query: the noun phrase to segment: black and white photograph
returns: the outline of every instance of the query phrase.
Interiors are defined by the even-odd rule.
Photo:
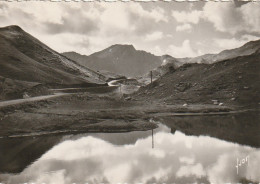
[[[0,184],[260,184],[260,0],[255,0],[23,0],[0,0]]]

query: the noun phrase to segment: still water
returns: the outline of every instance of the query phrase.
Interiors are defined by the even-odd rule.
[[[152,131],[123,133],[108,133],[86,134],[62,136],[56,145],[51,148],[35,161],[29,165],[21,172],[17,174],[4,173],[0,174],[0,181],[3,183],[44,183],[48,184],[97,183],[169,183],[232,183],[243,182],[247,183],[260,181],[260,149],[242,145],[206,136],[194,136],[186,135],[179,131],[173,131],[165,125],[160,125],[158,129]]]

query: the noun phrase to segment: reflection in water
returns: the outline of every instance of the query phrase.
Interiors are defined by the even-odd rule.
[[[21,173],[17,175],[7,174],[0,175],[0,179],[6,183],[24,183],[22,182],[51,183],[55,184],[64,183],[119,183],[137,183],[141,182],[146,183],[174,183],[189,183],[194,182],[203,183],[223,183],[227,182],[232,183],[238,182],[242,179],[246,179],[252,181],[260,181],[260,149],[253,148],[236,144],[205,136],[188,136],[178,131],[171,133],[169,129],[166,131],[154,132],[154,148],[151,148],[152,136],[141,138],[130,144],[115,144],[111,143],[111,134],[105,134],[110,141],[91,135],[82,137],[68,139],[55,146],[27,168]],[[249,156],[249,165],[244,164],[239,168],[238,175],[236,168],[237,158],[241,159],[247,156]]]
[[[11,138],[4,138],[0,139],[0,173],[11,172],[17,173],[23,171],[26,166],[30,164],[35,160],[39,158],[44,153],[54,146],[52,145],[58,144],[62,138],[61,136],[53,135],[51,136],[37,137],[33,137]]]
[[[247,145],[254,147],[260,148],[260,133],[259,135],[260,127],[260,115],[259,111],[249,111],[247,112],[239,113],[223,115],[217,115],[211,116],[213,115],[193,116],[168,116],[160,117],[160,122],[161,122],[169,127],[171,127],[172,131],[178,130],[188,135],[209,135],[210,137],[214,137],[231,142],[235,142],[240,144]]]

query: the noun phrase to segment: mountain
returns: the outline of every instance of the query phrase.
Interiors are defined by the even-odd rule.
[[[260,40],[255,40],[257,41],[252,41],[248,42],[242,46],[238,48],[227,50],[225,50],[217,54],[207,54],[200,56],[192,58],[178,58],[179,61],[186,63],[201,63],[210,64],[227,59],[236,58],[234,57],[250,55],[256,52],[260,47]]]
[[[0,100],[4,100],[22,98],[25,96],[34,96],[50,94],[49,87],[54,87],[95,86],[98,84],[104,84],[105,77],[102,75],[94,71],[82,66],[53,50],[23,30],[18,26],[9,26],[0,28]]]
[[[143,75],[148,72],[161,65],[162,61],[160,56],[156,56],[150,53],[143,51],[137,50],[131,45],[123,45],[117,44],[98,52],[92,54],[88,56],[83,55],[73,52],[69,52],[63,53],[63,55],[78,62],[81,65],[96,70],[101,71],[99,70],[108,71],[117,74],[124,75],[128,77],[134,77]]]
[[[245,56],[253,54],[259,51],[260,45],[260,40],[256,40],[258,41],[251,41],[238,48],[227,50],[225,50],[217,54],[207,54],[200,56],[192,58],[175,58],[169,55],[166,55],[162,56],[162,65],[152,70],[153,74],[153,80],[155,80],[167,73],[171,71],[175,70],[179,67],[187,63],[195,63],[212,64],[221,61],[238,57],[239,56]],[[138,81],[142,83],[147,84],[150,82],[150,72],[139,78],[138,77]]]
[[[74,85],[78,84],[87,85],[93,83],[103,83],[102,78],[99,73],[93,71],[85,67],[79,65],[75,62],[61,55],[44,44],[29,34],[24,31],[18,26],[10,26],[6,27],[0,28],[0,76],[11,79],[31,82],[35,82],[47,84],[55,84]]]
[[[133,94],[133,98],[145,100],[158,100],[170,104],[182,104],[186,103],[213,104],[212,100],[216,100],[220,103],[242,106],[249,106],[247,105],[259,106],[260,98],[260,80],[259,82],[260,74],[260,50],[258,47],[252,55],[240,56],[230,59],[228,59],[211,64],[200,64],[196,63],[190,64],[185,64],[178,68],[167,73],[151,84],[141,88],[139,91]]]

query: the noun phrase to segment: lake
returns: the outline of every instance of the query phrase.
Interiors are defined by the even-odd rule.
[[[1,140],[0,145],[4,146],[8,153],[1,152],[1,157],[6,159],[2,160],[1,167],[0,181],[3,183],[51,183],[55,184],[64,183],[137,183],[215,183],[260,182],[260,149],[207,136],[200,136],[186,135],[178,130],[174,130],[163,124],[159,124],[159,128],[153,130],[142,132],[116,133],[99,133],[72,135],[57,135],[37,137],[28,137],[16,139]],[[23,171],[14,174],[7,171]],[[18,165],[22,166],[17,168]]]

